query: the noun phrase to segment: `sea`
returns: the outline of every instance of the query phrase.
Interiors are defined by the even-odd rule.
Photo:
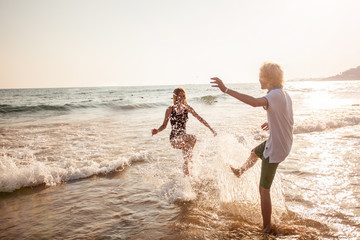
[[[284,87],[293,100],[294,118],[294,143],[290,154],[286,160],[280,164],[271,191],[273,209],[272,216],[274,231],[270,234],[263,234],[259,192],[260,161],[239,178],[234,176],[229,166],[240,167],[246,160],[252,149],[267,138],[269,133],[259,127],[266,121],[266,111],[262,108],[253,108],[206,84],[195,85],[74,88],[33,89],[0,89],[0,239],[175,239],[360,239],[360,81],[287,81]],[[172,92],[177,86],[186,89],[188,104],[219,133],[215,137],[208,129],[190,114],[186,132],[197,136],[189,177],[185,177],[182,172],[183,158],[181,151],[172,148],[169,141],[170,123],[164,131],[152,136],[151,129],[160,127],[164,120],[166,108],[172,104]],[[229,84],[229,88],[257,97],[265,96],[266,92],[256,83]]]

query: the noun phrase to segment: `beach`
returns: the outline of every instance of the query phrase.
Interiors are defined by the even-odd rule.
[[[273,220],[277,233],[268,235],[261,233],[262,223],[258,189],[260,174],[260,162],[239,178],[235,178],[228,165],[238,167],[244,163],[252,148],[268,138],[268,132],[263,132],[260,126],[266,121],[266,111],[261,108],[252,108],[222,93],[208,84],[196,85],[184,85],[189,105],[219,133],[216,137],[194,117],[190,115],[186,131],[197,136],[190,177],[184,177],[182,171],[183,158],[180,150],[173,149],[169,142],[170,125],[161,133],[151,137],[151,129],[159,127],[163,121],[166,108],[172,104],[172,92],[177,86],[154,86],[120,87],[31,89],[0,89],[0,143],[0,239],[276,239],[360,239],[360,233],[360,114],[360,81],[295,81],[285,83],[285,89],[293,99],[294,119],[294,143],[290,154],[286,160],[280,164],[271,191],[273,210]],[[232,89],[254,96],[263,97],[267,92],[260,90],[259,83],[242,83],[229,85]]]

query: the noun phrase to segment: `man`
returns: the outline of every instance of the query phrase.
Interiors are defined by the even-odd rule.
[[[285,160],[291,150],[293,139],[292,130],[293,132],[293,117],[292,102],[290,96],[283,89],[284,82],[283,79],[283,72],[280,66],[274,63],[265,63],[260,67],[259,78],[261,89],[268,89],[267,95],[263,97],[257,98],[232,90],[226,87],[222,81],[216,77],[212,78],[212,87],[217,87],[223,92],[253,107],[263,107],[267,112],[267,117],[268,121],[261,126],[263,130],[270,130],[270,134],[268,140],[255,147],[251,152],[250,156],[239,170],[231,166],[230,167],[234,174],[239,177],[256,163],[259,157],[262,159],[262,164],[259,191],[261,200],[261,209],[263,221],[263,233],[270,233],[272,228],[271,221],[272,206],[271,205],[270,188],[272,183],[279,163]]]

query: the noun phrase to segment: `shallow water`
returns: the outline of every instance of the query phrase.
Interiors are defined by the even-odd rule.
[[[261,218],[258,193],[259,163],[239,178],[234,177],[228,165],[240,166],[248,156],[251,149],[267,137],[267,133],[261,131],[260,126],[266,119],[266,112],[259,108],[251,108],[205,85],[194,85],[186,86],[189,104],[220,134],[214,138],[210,131],[191,116],[188,125],[188,132],[196,135],[198,140],[194,153],[190,179],[182,177],[182,152],[171,148],[169,141],[169,128],[151,138],[150,130],[161,125],[166,107],[171,104],[171,93],[174,86],[121,88],[24,90],[2,90],[0,131],[1,137],[0,192],[0,239],[257,239],[277,238],[282,239],[360,239],[360,193],[359,180],[360,108],[360,81],[344,82],[289,82],[286,87],[293,99],[295,123],[293,149],[287,160],[281,163],[272,189],[273,217],[277,233],[266,235],[261,233]],[[259,97],[265,94],[258,89],[258,84],[238,84],[231,87]]]

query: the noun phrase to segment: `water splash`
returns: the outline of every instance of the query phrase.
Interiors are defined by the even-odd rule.
[[[193,189],[189,180],[189,177],[176,177],[165,184],[161,187],[161,191],[160,195],[162,199],[164,199],[170,203],[183,202],[194,200],[196,199],[196,194]]]

